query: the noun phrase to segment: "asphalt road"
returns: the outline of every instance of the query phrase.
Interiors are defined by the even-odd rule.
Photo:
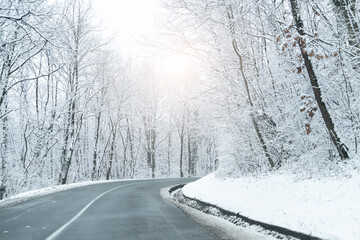
[[[0,210],[0,240],[10,239],[15,240],[27,239],[38,240],[50,240],[55,239],[74,240],[79,239],[83,240],[130,239],[153,239],[159,240],[163,239],[170,240],[184,239],[189,240],[194,239],[198,240],[209,239],[215,239],[212,235],[201,228],[184,214],[181,210],[166,202],[162,199],[159,192],[161,188],[190,181],[186,179],[163,179],[159,180],[148,180],[104,183],[67,190],[24,202],[20,204],[6,208]]]

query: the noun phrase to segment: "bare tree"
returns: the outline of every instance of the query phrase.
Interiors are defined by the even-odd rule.
[[[84,113],[79,112],[81,95],[80,89],[81,83],[81,78],[89,66],[89,56],[97,50],[100,46],[92,37],[95,29],[90,25],[91,10],[91,6],[80,0],[68,2],[67,12],[65,16],[68,29],[68,33],[63,35],[63,43],[66,48],[65,60],[66,64],[64,74],[64,78],[66,82],[66,90],[67,106],[66,119],[64,123],[64,139],[61,157],[61,171],[59,175],[59,183],[66,184],[69,171],[79,137],[80,130],[81,130]]]
[[[335,130],[334,124],[331,117],[329,112],[324,102],[323,102],[321,89],[319,85],[318,80],[316,75],[312,64],[308,54],[306,50],[306,42],[305,38],[304,25],[300,15],[300,10],[298,5],[297,0],[290,0],[291,8],[297,32],[299,33],[300,37],[298,40],[298,44],[301,51],[302,58],[304,59],[305,65],[310,81],[316,101],[319,107],[322,117],[330,136],[331,140],[335,146],[341,159],[345,159],[350,158],[347,151],[347,147],[342,143]]]

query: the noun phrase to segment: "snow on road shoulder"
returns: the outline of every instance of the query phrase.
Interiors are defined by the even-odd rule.
[[[245,240],[276,240],[274,237],[257,232],[256,229],[246,228],[241,227],[234,224],[222,218],[207,214],[179,202],[173,199],[169,191],[171,187],[165,187],[160,190],[160,194],[164,200],[176,206],[181,209],[187,216],[198,224],[205,229],[212,233],[218,238],[215,239],[228,240],[236,240],[240,239]]]
[[[245,177],[233,179],[217,179],[214,173],[207,176],[185,186],[182,190],[186,196],[210,203],[227,210],[232,211],[256,220],[327,239],[357,239],[360,234],[360,177],[342,178],[310,179],[297,181],[295,177],[288,175],[273,175],[260,178],[252,177]]]

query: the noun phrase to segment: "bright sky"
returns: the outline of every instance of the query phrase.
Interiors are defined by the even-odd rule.
[[[161,0],[90,0],[94,9],[95,15],[101,22],[101,28],[106,28],[105,33],[106,37],[112,37],[115,33],[114,46],[124,53],[134,57],[141,54],[141,49],[136,39],[141,39],[142,35],[151,32],[154,22],[154,18],[161,12]],[[153,61],[156,71],[160,73],[163,78],[167,79],[167,84],[173,85],[174,87],[178,84],[183,84],[185,76],[189,74],[191,68],[190,65],[194,65],[189,57],[181,54],[176,54],[165,57],[154,57]]]
[[[160,0],[91,0],[92,5],[95,12],[95,16],[102,21],[100,26],[106,28],[106,35],[109,36],[116,34],[116,43],[125,51],[135,51],[136,47],[135,39],[141,37],[141,35],[147,32],[152,26],[154,17],[160,12]]]

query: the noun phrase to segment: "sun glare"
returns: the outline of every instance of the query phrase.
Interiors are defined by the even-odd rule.
[[[194,63],[194,59],[185,55],[180,54],[164,57],[159,57],[156,61],[156,72],[158,72],[160,77],[159,81],[161,88],[173,95],[186,95],[186,91],[196,85],[196,79],[194,79],[194,73],[196,70],[196,64]]]
[[[139,49],[142,49],[136,39],[141,39],[143,34],[150,33],[156,16],[161,12],[160,0],[91,0],[97,19],[101,20],[101,27],[106,28],[105,35],[115,38],[112,44],[126,54],[135,57],[140,56],[144,53]],[[151,62],[160,79],[162,88],[167,89],[167,91],[174,92],[189,85],[190,82],[195,80],[189,76],[196,70],[196,66],[192,57],[182,54],[176,54],[168,56],[151,56]]]

